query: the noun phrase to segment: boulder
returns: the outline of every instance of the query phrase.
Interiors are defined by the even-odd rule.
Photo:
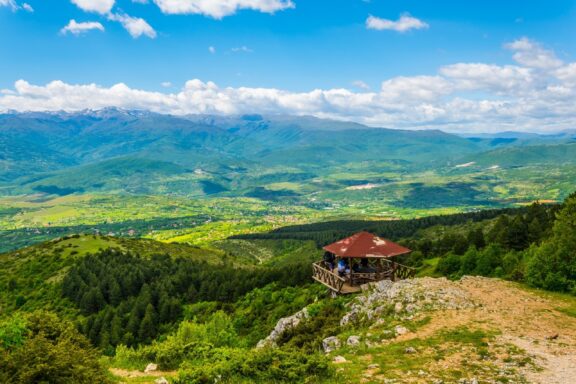
[[[352,324],[356,322],[358,319],[358,314],[356,310],[352,310],[351,312],[345,314],[340,321],[340,326],[344,326],[350,323]]]
[[[402,326],[399,325],[395,327],[395,332],[397,336],[400,336],[409,333],[409,330],[406,328]]]
[[[349,346],[353,346],[353,347],[361,345],[360,344],[360,337],[358,336],[353,336],[355,335],[351,336],[347,339],[347,345]]]
[[[325,353],[329,353],[340,348],[341,344],[339,339],[335,336],[331,336],[329,337],[324,339],[322,343],[323,349]]]
[[[153,382],[156,384],[169,384],[168,380],[166,379],[167,378],[161,377],[157,379]]]
[[[157,371],[158,368],[157,364],[151,363],[147,365],[144,371],[146,373]]]
[[[417,350],[415,348],[411,347],[406,347],[405,349],[405,353],[408,354],[413,354],[417,353]]]

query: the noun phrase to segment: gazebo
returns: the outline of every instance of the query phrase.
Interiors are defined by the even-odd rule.
[[[379,237],[367,232],[361,232],[324,247],[325,252],[323,260],[313,263],[313,279],[325,285],[337,294],[347,294],[361,291],[361,285],[386,279],[395,280],[414,277],[415,269],[406,266],[389,260],[396,256],[408,254],[411,250],[384,238]]]

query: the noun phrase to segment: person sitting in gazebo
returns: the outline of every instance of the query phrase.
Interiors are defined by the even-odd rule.
[[[343,258],[341,258],[338,263],[338,270],[339,276],[344,277],[345,275],[350,273],[350,267],[347,259]]]

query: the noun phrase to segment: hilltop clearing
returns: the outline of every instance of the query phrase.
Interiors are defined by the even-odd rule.
[[[517,382],[540,383],[570,383],[576,374],[576,320],[573,312],[576,302],[574,298],[527,290],[516,284],[496,279],[466,276],[455,282],[444,279],[426,278],[396,282],[383,281],[375,285],[374,289],[352,301],[340,322],[343,332],[334,339],[328,338],[323,341],[338,372],[347,382],[382,383],[447,383],[452,382],[467,383]]]

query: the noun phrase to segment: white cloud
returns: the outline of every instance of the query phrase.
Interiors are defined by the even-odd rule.
[[[12,9],[12,11],[16,11],[19,8],[17,4],[14,0],[0,0],[0,7],[3,6],[8,7]]]
[[[104,31],[105,30],[102,24],[98,22],[81,22],[79,23],[75,21],[77,20],[71,19],[68,24],[60,30],[60,34],[65,34],[69,33],[73,34],[77,36],[88,32],[94,30]]]
[[[366,21],[366,26],[368,29],[379,30],[391,30],[403,33],[412,30],[425,29],[430,28],[428,24],[406,13],[406,14],[401,15],[399,19],[395,21],[394,20],[384,19],[370,15]]]
[[[146,36],[153,39],[156,38],[157,34],[155,30],[143,19],[134,17],[124,14],[108,14],[108,20],[120,22],[133,38],[138,38],[142,36]]]
[[[383,81],[380,91],[371,91],[362,89],[357,92],[344,89],[314,89],[307,92],[296,92],[272,88],[221,87],[212,82],[205,82],[197,79],[186,82],[183,88],[176,92],[154,92],[132,88],[122,83],[109,87],[103,87],[95,84],[77,85],[56,81],[40,86],[20,80],[15,83],[14,88],[0,92],[0,110],[61,110],[74,111],[88,108],[95,109],[112,106],[130,109],[142,109],[179,115],[190,114],[240,114],[247,113],[313,115],[319,117],[354,121],[370,125],[394,128],[433,128],[456,132],[482,132],[511,130],[532,131],[552,131],[576,127],[576,63],[568,63],[549,71],[522,65],[497,65],[482,63],[456,63],[439,68],[435,75],[390,78]]]
[[[451,65],[445,66],[440,69],[440,72],[444,77],[453,81],[453,86],[459,90],[480,90],[498,93],[517,93],[525,91],[535,86],[537,81],[531,69],[512,65],[500,66],[481,63],[459,63]]]
[[[386,99],[393,100],[404,100],[404,102],[413,102],[432,101],[441,96],[446,95],[452,92],[453,86],[449,81],[442,77],[438,76],[414,76],[412,77],[397,77],[384,81],[381,88],[382,89],[381,96]]]
[[[167,81],[166,82],[162,82],[161,85],[162,87],[166,88],[170,88],[174,85],[171,82]]]
[[[555,74],[557,78],[563,81],[568,83],[573,86],[576,86],[576,63],[572,63],[558,69]]]
[[[24,3],[23,2],[21,6],[14,0],[0,0],[0,7],[8,7],[14,12],[15,12],[21,9],[26,11],[29,12],[34,12],[34,10],[28,3]]]
[[[242,46],[238,47],[235,47],[231,49],[232,52],[237,53],[242,53],[240,52],[247,53],[253,53],[254,51],[250,48],[246,46]]]
[[[215,54],[216,52],[216,48],[214,46],[210,46],[209,45],[208,50],[211,54]]]
[[[513,56],[514,60],[523,66],[535,68],[546,69],[557,68],[562,66],[563,62],[557,58],[554,52],[543,48],[541,44],[540,44],[525,37],[520,39],[519,39],[505,45],[506,48],[515,52]]]
[[[115,4],[115,0],[71,0],[72,4],[73,3],[81,9],[88,12],[94,12],[102,14],[106,14],[109,13]]]
[[[163,13],[170,14],[199,14],[219,19],[234,14],[239,10],[246,9],[258,11],[266,13],[272,13],[295,7],[294,3],[290,0],[154,0]]]

